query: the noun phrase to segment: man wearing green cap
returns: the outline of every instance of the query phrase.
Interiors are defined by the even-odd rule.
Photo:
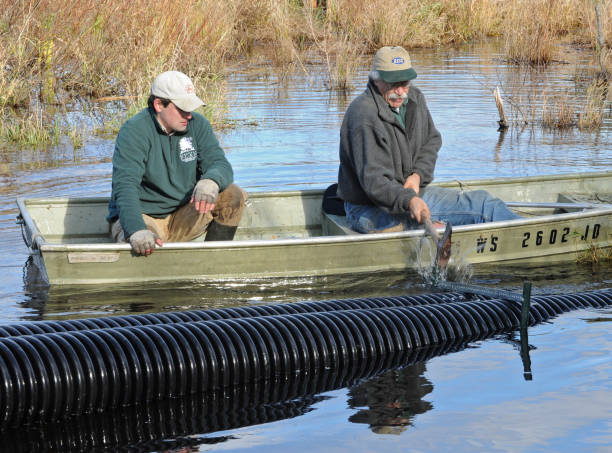
[[[441,136],[434,124],[422,92],[410,82],[417,77],[407,51],[398,46],[380,48],[375,55],[366,90],[352,101],[344,117],[340,135],[340,162],[337,195],[343,200],[348,222],[353,229],[363,233],[400,231],[415,228],[427,218],[458,225],[520,218],[500,200],[481,190],[466,192],[431,186],[438,152],[441,146]]]
[[[129,241],[135,254],[147,256],[166,241],[171,242],[191,241],[206,232],[205,240],[232,240],[246,201],[246,193],[233,183],[233,170],[218,142],[208,121],[194,110],[205,104],[195,93],[194,85],[188,76],[178,71],[168,71],[159,75],[153,82],[147,108],[141,111],[122,126],[117,137],[113,159],[112,191],[107,218],[113,239],[118,242]]]

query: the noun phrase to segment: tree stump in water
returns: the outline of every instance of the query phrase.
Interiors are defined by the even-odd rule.
[[[499,130],[502,130],[508,128],[508,122],[505,113],[503,109],[503,105],[500,93],[499,87],[496,87],[495,92],[494,90],[495,99],[499,114],[500,118],[498,122],[499,126]]]

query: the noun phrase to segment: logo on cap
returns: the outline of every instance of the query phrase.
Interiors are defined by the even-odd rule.
[[[185,92],[188,94],[193,94],[195,90],[194,91],[194,86],[190,84],[187,84],[185,87]]]
[[[394,65],[395,64],[399,65],[404,64],[405,60],[401,57],[396,57],[391,60],[391,61]]]

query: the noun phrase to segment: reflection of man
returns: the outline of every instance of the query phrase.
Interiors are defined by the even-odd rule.
[[[107,219],[111,224],[111,234],[116,242],[129,241],[135,254],[148,255],[165,242],[189,241],[207,232],[205,240],[232,240],[243,211],[246,195],[233,181],[233,172],[207,120],[193,111],[204,104],[196,95],[192,81],[183,72],[169,71],[159,75],[153,82],[147,108],[126,122],[121,128],[117,138],[113,159],[112,192]]]
[[[349,417],[349,421],[356,423],[367,423],[372,431],[379,434],[401,434],[407,426],[412,425],[414,416],[429,411],[433,406],[422,398],[433,390],[433,386],[423,375],[425,371],[425,363],[420,363],[400,369],[390,371],[378,377],[366,381],[349,389],[349,398],[348,403],[351,408],[358,408],[367,407],[367,409],[361,409]]]
[[[417,76],[407,51],[397,46],[381,48],[376,54],[365,92],[352,101],[344,117],[340,136],[340,163],[337,194],[343,200],[348,222],[351,228],[362,233],[399,231],[414,228],[427,217],[457,225],[521,218],[508,209],[502,201],[481,190],[465,192],[428,185],[432,182],[438,151],[441,146],[441,136],[434,124],[422,92],[410,82]]]

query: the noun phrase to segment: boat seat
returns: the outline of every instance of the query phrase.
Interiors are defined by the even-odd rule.
[[[322,232],[324,236],[352,235],[359,235],[360,233],[351,229],[348,224],[345,216],[335,215],[322,212]]]
[[[558,202],[571,203],[601,205],[602,208],[612,206],[612,193],[583,194],[579,193],[559,193],[558,198]],[[573,208],[564,208],[563,211],[568,212],[574,212],[584,210],[580,208]]]

